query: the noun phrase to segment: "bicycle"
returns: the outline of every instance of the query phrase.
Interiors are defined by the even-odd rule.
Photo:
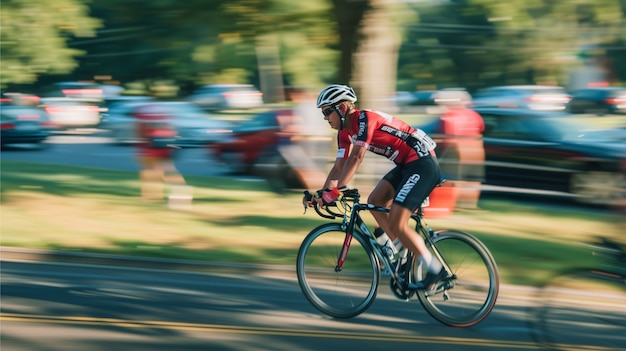
[[[315,210],[321,217],[330,219],[343,218],[341,223],[333,222],[320,225],[311,231],[304,239],[298,251],[296,267],[299,285],[308,301],[321,312],[336,318],[351,318],[364,312],[372,305],[377,294],[381,273],[391,276],[389,284],[392,292],[398,299],[409,301],[415,294],[422,306],[433,318],[446,325],[456,327],[470,327],[485,319],[495,306],[499,288],[499,278],[496,262],[486,246],[474,236],[466,232],[454,230],[442,230],[434,231],[425,223],[421,206],[410,218],[415,222],[415,229],[424,239],[432,254],[440,260],[447,273],[447,277],[439,282],[433,290],[408,290],[408,283],[420,281],[425,277],[426,271],[422,264],[409,253],[406,260],[386,255],[378,244],[373,234],[360,215],[360,211],[376,211],[389,212],[389,208],[368,204],[361,204],[358,189],[349,189],[333,204],[322,207],[313,202]]]
[[[530,327],[534,340],[546,350],[626,350],[626,251],[621,245],[606,238],[601,237],[589,245],[593,255],[602,259],[598,268],[571,268],[556,274],[547,280],[537,291],[536,300],[540,303],[533,308],[530,320]]]

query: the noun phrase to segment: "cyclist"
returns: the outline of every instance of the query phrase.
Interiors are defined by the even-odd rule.
[[[398,238],[404,247],[410,250],[426,265],[428,272],[424,280],[403,287],[413,290],[433,288],[438,281],[444,278],[446,273],[441,264],[428,250],[422,238],[409,226],[409,219],[412,213],[417,210],[432,190],[440,181],[440,169],[434,152],[435,142],[421,130],[412,127],[403,121],[383,112],[356,108],[357,95],[349,85],[332,84],[322,90],[317,98],[317,105],[332,128],[338,130],[337,140],[338,150],[335,162],[327,177],[322,190],[318,190],[318,204],[324,205],[335,201],[354,176],[368,150],[386,157],[397,165],[381,179],[369,196],[368,203],[391,208],[388,213],[373,211],[372,216],[393,241]]]

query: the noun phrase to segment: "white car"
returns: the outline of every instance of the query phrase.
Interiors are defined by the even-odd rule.
[[[98,105],[92,101],[79,98],[74,98],[60,97],[58,98],[41,98],[41,105],[48,114],[52,124],[62,129],[83,128],[93,128],[97,127],[100,121],[100,111]]]
[[[214,85],[206,85],[199,88],[186,99],[207,110],[221,110],[258,108],[263,106],[263,94],[251,84],[216,84]]]
[[[571,98],[562,87],[557,86],[537,85],[513,85],[509,86],[500,86],[487,88],[476,93],[472,99],[472,107],[518,108],[547,111],[564,111]]]

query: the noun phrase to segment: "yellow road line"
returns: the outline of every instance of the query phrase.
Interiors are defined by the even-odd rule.
[[[154,328],[175,330],[211,332],[242,334],[254,334],[284,336],[291,336],[329,338],[363,340],[370,340],[411,343],[448,344],[468,345],[500,348],[505,347],[527,349],[537,349],[533,343],[526,343],[462,338],[421,336],[398,334],[383,334],[377,335],[369,333],[346,332],[338,331],[267,327],[188,323],[163,321],[138,321],[110,318],[98,318],[78,316],[29,315],[9,313],[0,313],[0,321],[6,321],[35,323],[68,324],[114,326],[133,328]]]
[[[0,313],[0,321],[6,321],[32,323],[67,324],[105,326],[114,326],[130,328],[153,328],[173,330],[210,332],[219,333],[248,334],[321,338],[349,339],[358,340],[370,340],[392,342],[431,344],[459,345],[489,348],[530,349],[540,349],[535,343],[529,342],[451,337],[422,336],[402,334],[379,334],[325,330],[320,330],[251,326],[243,326],[160,321],[148,321],[128,320],[112,318],[99,318],[83,316],[67,316],[33,315],[10,313]],[[581,345],[576,345],[576,350],[605,350],[600,348],[581,348]]]

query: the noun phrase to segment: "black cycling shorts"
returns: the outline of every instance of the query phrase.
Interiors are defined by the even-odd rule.
[[[413,212],[418,209],[435,186],[441,182],[439,165],[436,159],[431,157],[426,157],[402,166],[397,166],[388,172],[383,178],[391,183],[396,191],[396,196],[392,202],[406,208]]]

